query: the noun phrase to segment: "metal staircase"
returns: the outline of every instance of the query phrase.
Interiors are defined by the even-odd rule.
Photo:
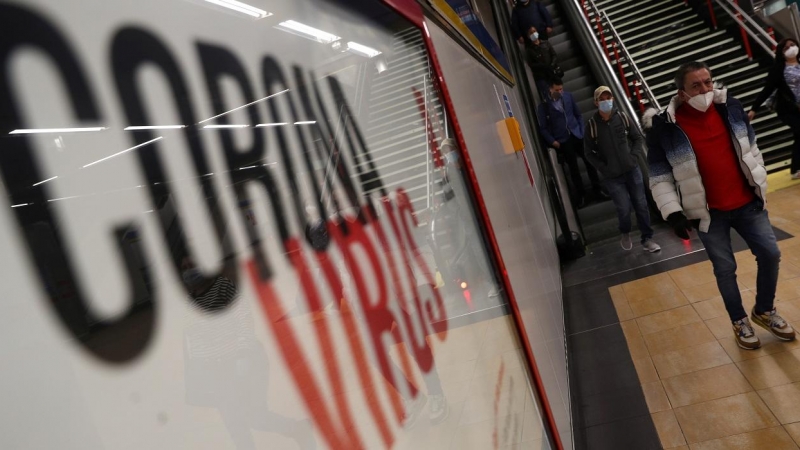
[[[595,3],[612,23],[660,105],[665,108],[676,91],[672,78],[676,69],[681,63],[693,60],[705,61],[711,68],[715,81],[724,86],[748,108],[762,88],[771,60],[768,56],[750,58],[744,47],[739,26],[716,2],[712,2],[718,27],[712,29],[706,2],[699,2],[694,9],[681,0],[600,0]],[[760,149],[764,156],[767,170],[771,172],[785,168],[789,163],[793,141],[790,130],[779,121],[775,113],[763,110],[753,121]],[[634,73],[628,63],[622,63],[628,82],[633,81]],[[603,21],[604,31],[608,29],[608,23]],[[642,102],[646,107],[649,103],[646,98]],[[590,11],[590,16],[594,21],[594,13]],[[609,51],[612,44],[608,43]]]

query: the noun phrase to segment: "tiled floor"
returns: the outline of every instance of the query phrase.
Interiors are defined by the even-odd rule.
[[[800,444],[800,341],[788,343],[780,342],[764,330],[756,327],[763,348],[753,351],[742,350],[736,345],[722,300],[717,289],[710,262],[706,261],[614,286],[609,291],[652,419],[664,448],[689,448],[693,450],[744,448],[797,449]],[[794,237],[779,242],[782,258],[776,306],[783,316],[800,328],[800,237]],[[795,236],[800,236],[800,188],[797,184],[769,195],[769,210],[773,225]],[[736,253],[739,284],[747,311],[754,305],[756,264],[753,255],[747,250]]]

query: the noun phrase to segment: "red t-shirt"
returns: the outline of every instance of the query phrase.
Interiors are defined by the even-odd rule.
[[[695,153],[699,170],[706,193],[708,208],[727,211],[739,208],[754,200],[755,195],[743,172],[729,132],[720,114],[713,105],[704,113],[685,103],[676,109],[676,122],[687,135]]]

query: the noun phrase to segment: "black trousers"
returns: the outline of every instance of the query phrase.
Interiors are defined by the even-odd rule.
[[[594,167],[585,159],[583,141],[571,134],[567,141],[563,143],[557,151],[561,157],[562,165],[566,165],[566,171],[568,171],[573,185],[571,193],[574,201],[579,202],[585,198],[585,191],[578,162],[578,157],[582,158],[594,192],[599,192],[601,187],[598,175]]]
[[[794,141],[793,146],[790,170],[793,174],[800,170],[800,109],[799,111],[786,114],[781,114],[778,116],[781,121],[788,126],[789,126],[792,132]]]

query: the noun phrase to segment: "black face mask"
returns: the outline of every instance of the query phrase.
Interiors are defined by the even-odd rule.
[[[551,97],[552,95],[553,100],[558,100],[562,98],[562,93],[558,92],[552,92]]]

